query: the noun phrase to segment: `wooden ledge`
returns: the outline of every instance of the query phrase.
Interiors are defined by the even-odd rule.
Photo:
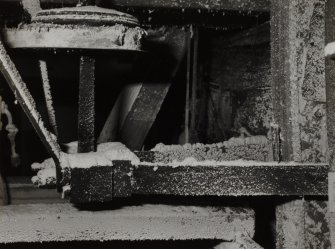
[[[228,208],[181,206],[154,205],[130,206],[115,210],[89,211],[81,211],[69,204],[28,204],[26,205],[13,205],[0,207],[0,243],[29,242],[74,241],[107,241],[118,240],[127,241],[150,240],[181,240],[204,239],[216,239],[228,241],[233,241],[237,233],[244,234],[252,237],[254,233],[254,214],[253,210],[244,208]]]
[[[116,163],[114,167],[108,167],[76,168],[71,171],[71,202],[76,203],[99,202],[106,202],[111,201],[116,197],[129,197],[134,194],[139,195],[159,195],[182,196],[269,196],[273,195],[282,196],[300,196],[304,195],[321,196],[327,195],[327,183],[329,166],[324,164],[277,164],[269,163],[260,164],[245,166],[241,165],[229,166],[222,165],[218,166],[181,166],[177,167],[165,166],[145,165],[133,166],[121,161]]]

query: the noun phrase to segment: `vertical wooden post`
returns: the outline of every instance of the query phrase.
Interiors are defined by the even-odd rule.
[[[272,0],[271,35],[271,41],[272,57],[271,61],[272,75],[274,122],[279,126],[280,130],[282,159],[286,161],[309,162],[313,163],[322,162],[326,162],[327,157],[326,101],[325,86],[324,45],[324,25],[325,19],[324,15],[325,5],[325,0],[296,0],[292,1],[288,0]]]
[[[328,176],[328,196],[329,220],[331,248],[335,248],[335,60],[331,60],[330,58],[326,58],[325,64],[326,66],[326,82],[327,104],[327,128],[328,136],[329,156],[330,172]],[[326,0],[325,19],[325,44],[335,41],[335,0]]]
[[[80,57],[80,68],[79,91],[79,99],[78,122],[78,153],[82,153],[94,151],[96,147],[95,144],[95,94],[94,88],[95,80],[95,59],[91,57],[85,56]]]
[[[325,79],[324,46],[325,40],[325,0],[272,0],[271,13],[271,60],[274,118],[275,125],[280,132],[279,139],[281,159],[287,161],[307,162],[312,163],[327,162],[327,150],[326,102]],[[277,207],[276,215],[277,231],[277,248],[281,249],[288,248],[300,249],[313,248],[329,248],[329,229],[326,219],[318,219],[326,216],[326,202],[321,202],[316,204],[312,201],[300,199]],[[323,231],[319,233],[310,229],[314,227],[322,227]]]

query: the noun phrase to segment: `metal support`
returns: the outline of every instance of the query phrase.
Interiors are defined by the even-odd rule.
[[[95,151],[95,120],[95,93],[94,89],[95,77],[95,59],[91,57],[85,56],[80,57],[80,68],[79,91],[79,99],[78,122],[78,153],[83,153],[88,152]]]

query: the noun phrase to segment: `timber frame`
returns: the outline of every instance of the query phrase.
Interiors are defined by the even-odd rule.
[[[140,0],[116,0],[112,3],[121,7],[169,8],[177,8],[254,11],[271,12],[271,56],[274,117],[273,136],[274,156],[277,161],[284,161],[283,165],[255,165],[248,168],[240,166],[229,166],[223,168],[194,166],[179,168],[168,168],[164,167],[156,169],[155,166],[141,165],[134,167],[124,162],[117,162],[115,167],[111,169],[100,167],[89,169],[77,169],[72,172],[72,180],[73,194],[70,201],[77,204],[91,202],[100,202],[111,201],[117,197],[128,197],[134,194],[140,195],[219,196],[266,196],[270,195],[281,196],[312,196],[325,197],[329,192],[329,206],[331,214],[330,235],[333,249],[335,246],[335,214],[334,182],[330,176],[329,189],[327,183],[327,175],[330,166],[331,172],[335,171],[335,62],[327,58],[325,65],[325,80],[316,72],[311,76],[302,75],[301,72],[323,63],[322,50],[314,50],[320,34],[313,32],[322,29],[325,25],[325,39],[322,44],[335,41],[335,0],[304,0],[299,2],[288,0],[272,0],[271,5],[269,0],[251,0],[235,1],[231,0],[223,1],[210,1],[206,5],[200,0],[168,1]],[[316,88],[321,91],[314,95],[304,95],[303,90],[310,87],[307,77],[312,77],[312,81],[318,84]],[[276,209],[278,216],[285,216],[290,208],[297,203],[293,202]],[[42,4],[65,2],[70,5],[75,4],[76,0],[41,0]],[[315,56],[314,51],[319,51],[316,56],[317,60],[310,65],[302,63],[309,62],[308,53]],[[299,30],[303,30],[307,35],[300,40],[298,45],[289,42],[302,37]],[[289,248],[289,243],[284,238],[283,243],[277,243],[278,248]],[[325,10],[324,22],[316,22],[321,10]],[[0,0],[4,4],[18,4],[21,0]],[[306,134],[311,127],[315,129],[315,134],[307,134],[308,139],[300,134]],[[306,26],[299,18],[312,20],[310,26]],[[263,176],[264,184],[259,188],[258,182],[259,176]],[[303,199],[303,203],[297,202],[305,213],[306,206]],[[302,243],[299,248],[314,248]],[[293,165],[286,165],[290,161],[300,162]],[[316,110],[311,117],[308,113],[311,109]],[[328,144],[329,162],[327,152],[323,150]],[[305,119],[307,123],[300,123],[300,117]],[[304,215],[298,222],[308,220]],[[197,183],[192,190],[189,183]],[[302,107],[298,104],[304,101],[306,105]],[[315,243],[322,243],[323,236]],[[324,124],[327,115],[327,129]],[[314,154],[312,158],[308,157],[308,153]],[[247,184],[243,188],[240,183]],[[305,13],[311,13],[310,17]],[[231,181],[232,176],[236,177]]]

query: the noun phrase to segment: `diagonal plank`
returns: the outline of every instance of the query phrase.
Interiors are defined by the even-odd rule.
[[[120,95],[110,114],[98,139],[98,143],[119,140],[132,150],[140,150],[149,131],[155,120],[173,80],[179,68],[186,51],[186,44],[188,32],[181,28],[172,27],[150,31],[147,43],[150,43],[150,51],[160,59],[150,68],[150,78],[143,83],[136,84],[132,86],[127,86]]]

